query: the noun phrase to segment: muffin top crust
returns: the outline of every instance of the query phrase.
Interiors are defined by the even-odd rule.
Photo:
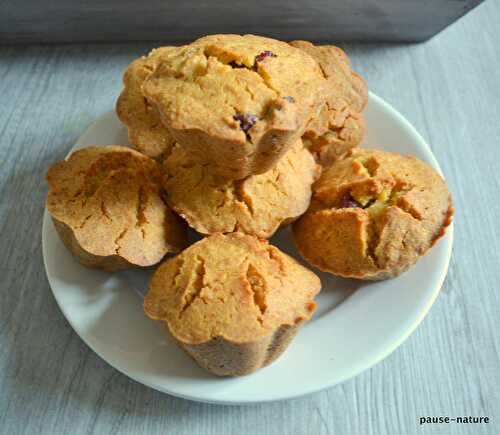
[[[197,231],[203,234],[210,234],[218,232],[227,233],[238,231],[268,239],[280,226],[289,222],[304,213],[309,206],[312,184],[319,176],[320,170],[309,151],[304,148],[300,140],[278,162],[276,166],[263,174],[253,175],[242,180],[227,181],[211,174],[208,167],[191,161],[187,152],[176,144],[171,154],[164,162],[166,172],[165,185],[169,205]]]
[[[130,143],[139,151],[151,157],[156,158],[168,154],[174,144],[174,140],[167,129],[162,123],[157,109],[142,94],[141,87],[144,81],[155,69],[162,54],[172,51],[176,47],[161,47],[151,51],[147,57],[144,56],[132,62],[125,71],[123,78],[124,88],[117,101],[116,112],[120,120],[127,126]]]
[[[199,241],[175,257],[164,262],[153,275],[144,303],[146,313],[154,319],[165,321],[171,333],[184,343],[202,343],[217,337],[222,337],[233,342],[255,341],[258,337],[266,336],[282,325],[294,325],[309,319],[315,308],[314,297],[320,290],[319,278],[280,250],[257,238],[239,233],[233,233],[228,235],[216,234]]]
[[[409,267],[443,235],[446,227],[450,224],[453,211],[450,194],[444,181],[429,165],[416,158],[378,150],[356,149],[324,171],[321,177],[314,186],[313,198],[309,209],[293,227],[298,248],[307,260],[322,270],[343,276],[370,279],[380,279],[398,275]]]
[[[57,162],[49,168],[47,178],[49,189],[46,203],[47,209],[53,218],[71,228],[78,242],[85,251],[97,256],[119,255],[134,265],[145,266],[157,263],[168,252],[178,252],[186,243],[185,225],[168,207],[162,197],[162,172],[160,166],[152,159],[129,148],[120,146],[95,146],[76,151],[66,160]]]

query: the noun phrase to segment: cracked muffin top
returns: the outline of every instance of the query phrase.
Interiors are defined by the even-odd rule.
[[[185,246],[186,238],[185,224],[167,207],[161,196],[161,183],[162,173],[160,165],[150,158],[126,147],[118,146],[92,146],[72,153],[67,160],[57,162],[50,167],[47,174],[49,189],[46,205],[48,211],[54,219],[70,228],[78,244],[85,252],[99,257],[118,256],[124,259],[132,265],[147,266],[158,263],[167,252],[177,252]]]
[[[242,180],[228,181],[213,175],[206,166],[192,162],[184,148],[176,145],[164,164],[166,171],[165,186],[168,204],[197,231],[203,234],[210,234],[218,232],[226,233],[238,231],[268,239],[282,225],[288,223],[304,213],[309,205],[311,194],[311,185],[319,177],[320,167],[315,162],[310,152],[304,148],[300,140],[278,162],[275,167],[263,174],[250,176]]]
[[[450,223],[453,212],[451,196],[443,179],[427,164],[413,157],[377,150],[355,149],[344,158],[336,162],[324,172],[313,188],[313,197],[309,210],[294,225],[294,234],[299,251],[310,262],[322,270],[339,276],[369,279],[381,279],[395,276],[405,271],[441,237]]]
[[[315,45],[307,41],[298,40],[290,42],[291,45],[307,53],[318,62],[324,76],[328,81],[328,90],[332,98],[340,99],[346,103],[357,112],[362,112],[366,106],[368,99],[368,90],[365,80],[358,74],[351,69],[351,65],[348,55],[340,48],[333,45]]]
[[[239,233],[226,235],[216,234],[199,241],[175,257],[164,262],[156,271],[151,279],[149,291],[144,300],[145,311],[151,318],[164,321],[174,337],[184,343],[197,344],[219,337],[237,343],[252,342],[261,337],[269,335],[282,325],[294,325],[309,319],[315,309],[314,297],[319,291],[321,286],[319,278],[280,250],[257,238]]]
[[[327,98],[318,115],[310,121],[303,136],[304,143],[317,157],[320,163],[327,166],[344,154],[350,149],[360,144],[363,140],[365,129],[365,122],[362,113],[368,101],[368,91],[366,83],[356,72],[352,71],[349,58],[343,50],[333,45],[314,45],[307,41],[292,41],[291,45],[302,50],[312,56],[318,63],[327,82]]]
[[[215,173],[229,179],[239,179],[255,173],[261,173],[271,168],[284,153],[302,134],[307,123],[317,112],[324,99],[326,81],[317,62],[308,54],[283,42],[268,38],[251,35],[213,35],[201,38],[188,45],[179,47],[161,54],[154,72],[147,77],[142,86],[143,95],[159,110],[162,120],[176,140],[190,151],[198,162],[211,164]]]
[[[151,51],[147,57],[142,57],[132,62],[126,70],[123,78],[124,88],[117,101],[116,112],[120,120],[127,126],[129,141],[139,151],[151,157],[155,158],[168,153],[173,145],[174,141],[167,129],[162,123],[158,112],[155,106],[151,105],[141,92],[141,87],[144,81],[155,69],[161,55],[175,49],[175,47],[161,47]]]

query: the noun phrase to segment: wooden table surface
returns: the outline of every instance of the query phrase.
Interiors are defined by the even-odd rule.
[[[410,120],[430,144],[443,169],[453,193],[456,207],[454,251],[449,273],[439,298],[417,331],[387,359],[352,380],[320,393],[287,402],[248,406],[218,406],[190,402],[165,395],[138,384],[110,367],[87,347],[72,330],[55,303],[46,280],[41,251],[41,229],[43,206],[47,189],[43,179],[48,164],[64,157],[78,136],[97,117],[112,108],[121,86],[121,72],[132,59],[145,52],[154,44],[85,46],[0,47],[0,215],[1,235],[0,268],[0,434],[117,433],[180,434],[384,434],[441,433],[464,434],[500,434],[500,230],[497,223],[500,218],[500,2],[489,0],[429,42],[417,45],[345,45],[355,67],[368,79],[370,89],[385,99]],[[419,427],[420,416],[463,416],[489,416],[490,424],[439,424]]]

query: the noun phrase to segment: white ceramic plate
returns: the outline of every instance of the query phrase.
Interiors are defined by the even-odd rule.
[[[318,298],[318,309],[313,319],[304,326],[287,351],[273,364],[251,375],[238,378],[217,378],[203,371],[167,337],[163,327],[143,315],[142,300],[151,270],[130,271],[111,274],[85,268],[77,263],[60,242],[49,216],[45,213],[43,225],[43,253],[48,279],[59,306],[73,328],[90,347],[107,362],[134,380],[166,393],[193,400],[230,404],[261,402],[293,398],[327,388],[354,376],[374,365],[395,350],[421,322],[436,298],[446,275],[452,249],[453,227],[449,227],[445,237],[410,271],[393,280],[371,283],[335,278],[319,272],[324,287]],[[426,161],[439,171],[439,165],[425,141],[401,115],[377,96],[371,94],[366,112],[367,130],[365,146],[414,155]],[[75,149],[92,144],[128,144],[126,131],[112,112],[99,118],[76,143]],[[293,246],[289,228],[272,237],[271,242],[301,261]]]

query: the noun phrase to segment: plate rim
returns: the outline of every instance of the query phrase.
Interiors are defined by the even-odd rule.
[[[283,396],[277,394],[268,398],[231,401],[215,399],[185,394],[165,388],[161,388],[121,369],[95,349],[84,336],[80,334],[57,295],[52,286],[52,281],[46,258],[48,257],[45,235],[48,230],[46,226],[50,224],[50,217],[45,206],[42,227],[42,253],[44,268],[49,286],[58,306],[66,320],[82,341],[105,362],[116,370],[137,382],[155,390],[172,396],[197,402],[226,405],[248,405],[262,403],[276,402],[299,398],[320,392],[353,378],[381,362],[396,350],[417,328],[431,309],[439,294],[447,275],[452,254],[454,235],[454,226],[453,221],[446,230],[447,240],[444,264],[431,294],[411,325],[401,332],[400,336],[392,342],[376,357],[360,366],[354,371],[334,381],[325,380],[324,385],[319,388],[304,388],[301,393]],[[444,178],[441,168],[431,148],[412,124],[400,113],[382,98],[370,91],[369,98],[388,112],[414,136],[426,155],[426,160]],[[109,111],[96,118],[79,137],[68,154],[69,155],[75,147],[95,126],[100,121],[114,112]]]

